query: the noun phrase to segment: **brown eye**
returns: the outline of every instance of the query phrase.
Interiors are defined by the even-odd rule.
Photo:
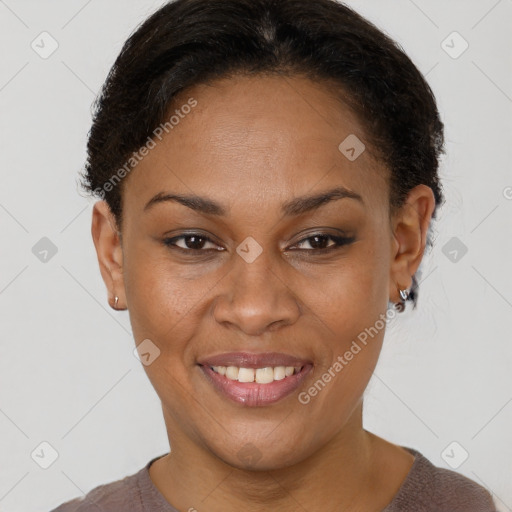
[[[216,244],[209,238],[199,233],[190,233],[171,238],[167,238],[162,241],[168,247],[177,249],[184,252],[204,252],[212,250],[218,250]],[[212,244],[215,247],[208,247],[205,249],[206,244]],[[178,241],[183,244],[181,246],[177,243]]]
[[[343,237],[326,234],[318,233],[303,239],[294,246],[295,247],[304,244],[308,244],[312,249],[300,249],[303,250],[317,252],[329,251],[340,247],[348,244],[354,241],[354,237]],[[330,239],[335,243],[327,243]]]

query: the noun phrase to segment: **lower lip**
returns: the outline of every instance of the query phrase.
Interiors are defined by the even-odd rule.
[[[260,384],[255,382],[249,383],[241,383],[236,380],[232,380],[212,370],[209,366],[199,365],[201,369],[217,390],[224,396],[232,400],[245,406],[265,406],[276,402],[289,395],[298,388],[309,372],[312,368],[312,364],[306,364],[299,373],[293,375],[280,380],[265,384]]]

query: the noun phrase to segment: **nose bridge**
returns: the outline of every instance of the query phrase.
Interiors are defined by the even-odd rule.
[[[248,303],[263,301],[270,307],[276,300],[276,294],[280,294],[279,287],[279,281],[277,276],[279,272],[276,256],[268,244],[268,239],[264,241],[260,238],[260,243],[251,237],[247,237],[236,249],[236,257],[234,257],[233,268],[234,275],[233,296]]]
[[[236,249],[237,255],[234,264],[237,276],[236,280],[241,283],[244,283],[248,288],[252,287],[256,292],[261,286],[263,291],[269,287],[273,287],[272,283],[269,283],[271,277],[277,279],[276,275],[279,271],[275,261],[275,256],[269,246],[264,246],[262,241],[261,244],[251,237],[247,237]]]

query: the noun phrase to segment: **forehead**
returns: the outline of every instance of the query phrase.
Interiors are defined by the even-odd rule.
[[[139,212],[152,195],[166,191],[189,193],[218,198],[219,202],[227,204],[235,191],[238,198],[250,196],[257,206],[263,198],[276,197],[279,202],[333,185],[339,184],[356,191],[374,203],[385,195],[386,171],[372,156],[369,146],[354,160],[349,159],[339,148],[345,139],[353,143],[355,135],[363,144],[366,138],[364,128],[355,114],[336,97],[335,92],[326,84],[299,77],[255,76],[237,76],[189,88],[177,97],[169,114],[175,114],[174,125],[138,164],[128,177],[126,191],[126,203],[135,203]],[[192,98],[196,103],[193,108],[183,108]]]

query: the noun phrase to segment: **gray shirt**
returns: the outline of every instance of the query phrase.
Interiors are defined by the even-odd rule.
[[[383,512],[497,512],[489,491],[463,475],[450,470],[436,467],[418,451],[405,447],[404,448],[414,455],[415,459],[409,473],[391,502],[384,508]],[[98,486],[84,496],[62,504],[51,512],[180,512],[169,504],[150,479],[149,466],[164,454],[151,460],[138,472],[117,481]]]

